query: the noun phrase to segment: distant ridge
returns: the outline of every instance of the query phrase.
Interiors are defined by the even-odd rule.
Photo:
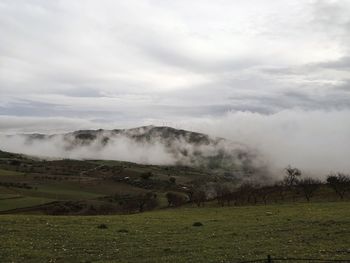
[[[127,129],[120,129],[106,130],[102,129],[92,130],[79,130],[62,134],[51,134],[51,135],[35,133],[31,134],[22,134],[21,137],[25,139],[25,145],[29,147],[39,142],[59,148],[59,153],[67,153],[67,157],[72,155],[69,153],[84,152],[83,159],[116,159],[116,156],[123,156],[123,151],[130,151],[133,156],[133,152],[141,156],[141,160],[136,162],[151,164],[162,164],[156,157],[151,159],[151,161],[147,161],[150,154],[158,154],[161,161],[166,154],[167,159],[173,160],[173,165],[178,165],[193,166],[211,170],[215,172],[219,171],[227,173],[235,173],[241,176],[261,170],[261,166],[257,165],[258,153],[254,150],[242,144],[221,138],[212,137],[206,134],[195,132],[164,126],[155,126],[151,125]],[[109,156],[96,154],[106,150],[119,154]],[[124,161],[130,161],[126,158],[120,158]]]

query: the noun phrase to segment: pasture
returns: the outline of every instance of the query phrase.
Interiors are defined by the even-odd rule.
[[[311,203],[281,204],[234,207],[206,207],[202,208],[186,207],[153,211],[138,214],[105,216],[62,216],[26,215],[0,215],[0,262],[178,262],[234,262],[251,259],[264,258],[268,254],[280,257],[312,257],[328,259],[350,259],[350,202],[315,202]],[[200,222],[203,226],[192,226],[196,222]]]

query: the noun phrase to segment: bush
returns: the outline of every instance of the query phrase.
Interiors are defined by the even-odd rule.
[[[102,229],[107,229],[108,228],[106,224],[100,224],[100,226],[99,224],[97,228]]]
[[[345,193],[349,191],[350,191],[350,176],[345,174],[339,173],[335,174],[330,174],[327,178],[327,184],[338,194],[341,199],[344,199]]]
[[[186,201],[185,197],[181,194],[176,193],[172,192],[168,192],[167,194],[166,192],[166,196],[168,203],[169,208],[171,206],[176,207],[181,205],[185,203]]]
[[[114,200],[118,202],[124,212],[132,213],[133,212],[141,212],[155,209],[158,205],[158,201],[157,196],[156,194],[152,192],[148,192],[148,193],[136,195],[137,196],[129,195],[122,196],[116,195],[114,196]]]
[[[152,172],[146,172],[144,173],[143,173],[139,176],[143,179],[146,180],[150,179],[151,176],[152,178],[153,174]]]
[[[170,177],[169,180],[172,184],[175,184],[176,182],[176,178],[174,177]]]
[[[320,187],[321,183],[320,181],[315,179],[309,178],[302,178],[298,183],[298,185],[302,190],[307,201],[309,202],[315,191]]]
[[[202,226],[204,225],[200,222],[195,222],[194,221],[193,226],[197,227]]]

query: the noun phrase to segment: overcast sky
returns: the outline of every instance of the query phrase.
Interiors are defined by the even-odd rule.
[[[14,131],[69,130],[79,128],[128,127],[149,124],[176,124],[194,119],[216,119],[240,111],[269,116],[287,111],[307,112],[324,111],[347,113],[350,107],[350,1],[346,0],[215,0],[124,0],[74,0],[0,0],[0,132]]]

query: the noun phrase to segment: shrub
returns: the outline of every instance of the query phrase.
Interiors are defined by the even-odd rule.
[[[150,179],[153,175],[153,173],[151,172],[146,172],[144,174],[143,172],[140,176],[142,179],[146,180]]]
[[[309,178],[303,178],[305,179],[301,179],[298,183],[299,186],[302,190],[307,201],[309,202],[315,191],[320,187],[321,183],[320,181],[315,179]]]
[[[195,222],[194,221],[193,226],[197,227],[202,226],[204,225],[200,222]]]
[[[347,191],[350,191],[350,176],[340,173],[336,173],[338,174],[330,174],[327,178],[327,182],[330,187],[338,194],[341,199],[343,199]]]
[[[170,177],[169,180],[172,184],[175,184],[176,182],[176,178],[174,177]]]
[[[185,203],[186,202],[185,197],[181,194],[180,194],[173,192],[169,192],[165,194],[167,199],[169,208],[171,206],[172,206],[176,207],[181,205]]]
[[[101,224],[97,226],[97,228],[102,229],[107,229],[108,228],[106,224]]]

